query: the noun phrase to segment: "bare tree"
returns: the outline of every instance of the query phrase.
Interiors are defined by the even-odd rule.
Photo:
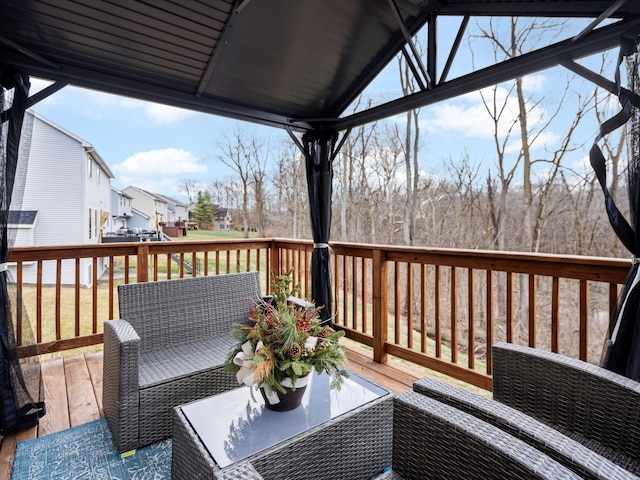
[[[184,193],[188,200],[189,204],[194,204],[197,199],[198,193],[201,189],[201,182],[194,178],[184,178],[179,181],[179,188],[182,193]]]
[[[271,210],[271,225],[275,228],[279,235],[301,238],[305,236],[309,220],[306,195],[306,180],[304,172],[304,159],[300,151],[293,141],[289,140],[280,146],[277,159],[272,171]]]
[[[417,187],[419,183],[419,167],[418,156],[420,148],[420,138],[419,109],[407,111],[404,135],[404,146],[403,151],[405,162],[406,186],[406,197],[404,211],[404,222],[403,229],[404,243],[409,246],[414,244],[416,218],[417,214],[418,196]],[[398,56],[398,63],[402,92],[405,97],[416,92],[417,87],[412,71],[404,56]],[[417,51],[422,52],[421,45],[417,42]],[[399,138],[400,133],[396,126],[396,132]]]
[[[218,160],[233,170],[238,175],[242,192],[242,200],[240,209],[242,220],[242,227],[244,238],[249,238],[249,217],[250,191],[253,187],[254,197],[258,219],[257,226],[261,233],[264,226],[264,184],[266,176],[266,156],[262,149],[262,145],[251,133],[242,132],[238,127],[232,135],[225,135],[218,143],[219,153],[215,155]]]

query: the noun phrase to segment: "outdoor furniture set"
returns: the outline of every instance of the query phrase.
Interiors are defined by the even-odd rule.
[[[253,302],[261,299],[258,272],[253,272],[119,286],[120,319],[105,322],[104,345],[104,411],[118,451],[124,452],[173,436],[172,479],[222,479],[339,478],[343,479],[494,478],[549,478],[628,479],[640,474],[640,384],[585,362],[527,347],[503,343],[493,345],[493,400],[427,377],[416,381],[412,391],[394,395],[354,374],[346,393],[307,393],[308,402],[289,412],[271,412],[267,415],[283,415],[281,424],[300,422],[300,428],[287,436],[278,436],[256,451],[238,454],[233,438],[244,441],[254,435],[269,437],[279,424],[260,419],[261,399],[251,401],[249,387],[238,388],[235,376],[223,371],[223,364],[233,343],[228,334],[232,324],[246,322]],[[215,448],[207,439],[206,408],[215,408],[215,416],[228,414],[231,420],[222,434],[228,436]],[[309,420],[347,399],[356,403],[323,420]],[[320,375],[313,382],[323,385]]]

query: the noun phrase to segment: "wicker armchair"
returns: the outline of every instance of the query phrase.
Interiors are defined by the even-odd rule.
[[[588,363],[556,354],[532,348],[504,343],[493,345],[493,393],[495,399],[527,414],[554,428],[599,454],[635,474],[640,474],[640,383]]]
[[[106,321],[104,325],[103,409],[119,453],[134,449],[172,436],[172,410],[175,406],[237,387],[235,376],[223,371],[224,361],[233,344],[229,334],[232,323],[247,322],[252,304],[261,298],[258,272],[243,273],[124,285],[118,287],[120,319]]]

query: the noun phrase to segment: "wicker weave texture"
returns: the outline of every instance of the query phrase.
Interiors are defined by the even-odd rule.
[[[249,459],[258,472],[265,478],[271,480],[318,480],[333,479],[350,480],[369,479],[381,472],[391,464],[393,413],[392,395],[388,395],[351,411],[274,447],[259,453]]]
[[[142,344],[141,351],[159,350],[175,344],[188,344],[202,340],[202,338],[228,336],[232,323],[246,322],[251,312],[252,303],[260,301],[259,272],[248,272],[213,276],[181,279],[133,284],[119,285],[118,293],[120,318],[129,322],[140,336]]]
[[[506,405],[471,392],[430,378],[423,378],[414,383],[414,391],[461,410],[495,426],[534,447],[586,479],[610,480],[637,479],[637,477],[583,445],[571,439],[543,423],[521,412]]]
[[[230,347],[229,334],[232,324],[248,321],[252,304],[260,300],[259,272],[242,273],[123,285],[118,288],[121,319],[105,322],[104,353],[104,379],[103,400],[105,413],[118,451],[123,452],[158,441],[171,435],[171,411],[173,407],[237,387],[234,376],[223,371],[223,364]]]
[[[256,454],[247,460],[263,478],[271,480],[356,479],[370,479],[391,464],[392,395],[388,395],[351,411],[295,437]],[[206,479],[219,477],[221,471],[214,462],[178,406],[174,413],[172,479],[177,480]]]
[[[504,343],[493,345],[493,391],[495,399],[528,414],[568,435],[634,473],[640,473],[640,384],[617,374],[579,360],[537,349]]]
[[[103,399],[103,409],[115,443],[120,453],[137,448],[138,444],[139,394],[137,361],[138,363],[140,339],[128,322],[120,320],[104,321]]]
[[[556,479],[576,479],[580,477],[541,452],[496,427],[457,409],[412,391],[407,391],[397,396],[394,401],[393,434],[393,471],[405,479],[533,479],[537,478]]]
[[[171,468],[171,480],[215,480],[216,474],[220,470],[213,460],[184,415],[179,407],[175,407],[173,411],[172,463]]]

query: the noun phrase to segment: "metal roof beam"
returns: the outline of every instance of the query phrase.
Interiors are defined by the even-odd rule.
[[[416,76],[414,62],[426,80],[427,88],[431,87],[432,82],[431,78],[420,57],[420,55],[413,41],[413,39],[407,28],[397,5],[394,0],[387,0],[396,19],[403,36],[413,55],[414,63],[405,52],[405,55],[408,63],[411,64],[411,68],[422,89],[423,82]]]
[[[195,98],[200,99],[206,88],[207,84],[211,78],[218,62],[224,46],[226,42],[225,38],[226,38],[233,19],[238,14],[246,7],[250,0],[235,0],[227,17],[219,37],[216,41],[211,55],[203,73],[195,93]]]
[[[619,0],[613,4],[600,15],[583,30],[579,34],[575,36],[573,40],[576,41],[582,38],[586,35],[592,31],[603,21],[611,17],[621,6],[625,4],[629,0]]]
[[[60,79],[42,90],[29,97],[27,101],[27,108],[29,108],[60,90],[69,84],[68,79]]]
[[[640,30],[640,19],[622,21],[595,31],[576,41],[569,39],[474,72],[437,86],[428,91],[416,93],[340,119],[332,127],[337,130],[341,130],[384,119],[409,110],[429,105],[469,93],[519,77],[555,66],[568,59],[579,58],[619,46],[621,35],[631,30],[635,36]]]
[[[468,25],[470,18],[469,16],[465,16],[462,21],[448,57],[445,65],[440,79],[438,83],[440,84],[445,82],[450,70],[452,64],[458,51],[462,41],[464,37],[464,34]]]
[[[618,88],[615,83],[605,78],[599,74],[571,60],[561,61],[560,64],[564,67],[579,75],[615,95],[619,95]],[[635,107],[640,108],[640,95],[623,88],[620,90],[625,90],[631,101]]]

